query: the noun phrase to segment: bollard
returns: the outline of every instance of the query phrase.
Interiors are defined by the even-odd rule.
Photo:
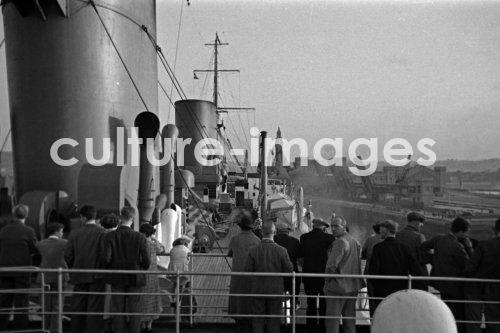
[[[376,309],[373,318],[373,323],[371,329],[371,333],[398,333],[402,332],[409,333],[456,333],[457,329],[454,317],[450,310],[444,302],[433,294],[420,290],[403,290],[390,295],[382,301]]]

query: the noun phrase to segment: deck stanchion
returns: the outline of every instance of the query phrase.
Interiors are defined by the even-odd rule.
[[[292,333],[295,333],[296,331],[296,292],[295,294],[296,283],[295,276],[296,274],[294,270],[292,273],[292,300],[291,304],[292,310],[291,308],[292,314]]]
[[[42,330],[45,330],[46,328],[45,311],[46,313],[45,303],[46,305],[45,299],[46,295],[45,294],[45,273],[43,272],[40,273],[41,283],[41,290],[40,303],[42,315]]]
[[[193,299],[192,292],[194,287],[193,282],[193,276],[194,275],[190,274],[190,279],[189,298],[189,313],[190,327],[192,328],[194,324],[193,311]],[[193,266],[193,262],[194,258],[191,253],[190,255],[189,266],[188,265],[189,271],[190,272],[192,272]]]
[[[180,333],[180,309],[181,305],[180,302],[180,274],[178,270],[176,272],[176,291],[175,289],[176,295],[176,333]]]
[[[409,273],[408,278],[408,289],[412,289],[412,277]]]
[[[63,313],[62,315],[63,307],[63,299],[62,295],[63,291],[63,277],[62,268],[59,268],[58,271],[58,295],[57,293],[58,299],[58,331],[59,333],[63,333]]]

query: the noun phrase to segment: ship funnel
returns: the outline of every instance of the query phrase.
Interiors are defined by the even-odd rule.
[[[158,118],[154,113],[146,111],[139,114],[135,119],[134,126],[138,128],[138,135],[142,142],[140,146],[139,183],[138,199],[139,223],[150,222],[155,207],[153,197],[153,177],[154,167],[148,159],[148,151],[150,156],[154,156],[154,147],[155,149],[154,139],[157,135],[159,130],[160,122]]]
[[[163,140],[163,154],[171,154],[171,157],[166,165],[161,167],[161,171],[160,175],[161,179],[161,185],[160,192],[165,194],[167,198],[167,206],[169,207],[174,201],[175,179],[174,175],[175,161],[173,160],[175,144],[179,135],[179,131],[177,127],[173,124],[168,124],[163,127],[162,134],[163,139],[168,138],[172,140],[165,142]],[[164,146],[170,143],[170,147]]]

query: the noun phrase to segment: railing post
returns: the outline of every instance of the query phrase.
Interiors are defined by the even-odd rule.
[[[46,305],[45,299],[46,295],[45,294],[45,274],[44,272],[40,272],[41,282],[41,300],[40,300],[42,312],[42,329],[45,330],[46,328],[45,311],[46,313],[45,303]]]
[[[63,313],[62,315],[63,307],[63,299],[62,295],[63,289],[63,281],[62,268],[59,268],[58,271],[58,295],[57,293],[58,299],[58,331],[59,333],[63,333]]]
[[[412,277],[409,273],[408,278],[408,289],[412,289]]]
[[[193,276],[191,273],[189,277],[190,281],[190,286],[189,305],[189,313],[190,327],[192,328],[194,324],[193,311],[193,297],[192,295],[194,286],[193,283]],[[192,254],[190,254],[190,259],[188,264],[188,268],[190,273],[192,272],[193,266],[193,262],[194,258]]]
[[[180,303],[180,274],[178,270],[176,272],[176,291],[175,289],[176,295],[176,333],[180,333],[180,308],[181,304]]]
[[[292,333],[295,333],[296,329],[296,298],[295,300],[296,294],[295,290],[296,286],[296,280],[295,278],[296,274],[294,270],[292,273],[292,300],[291,304],[292,310],[291,308],[292,314]]]

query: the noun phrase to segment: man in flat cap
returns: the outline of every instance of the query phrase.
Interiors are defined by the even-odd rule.
[[[11,267],[32,266],[32,259],[34,255],[40,255],[36,245],[36,240],[35,231],[24,224],[29,212],[28,206],[20,204],[14,207],[12,211],[13,220],[0,230],[0,267]],[[24,308],[20,312],[14,316],[14,325],[12,328],[18,330],[27,330],[28,326],[28,314],[25,310],[29,304],[28,293],[0,293],[0,308],[5,309],[9,309],[14,304],[15,308]],[[30,275],[25,273],[3,273],[0,277],[0,289],[30,289]],[[4,314],[0,315],[0,331],[7,331],[9,319],[9,314],[4,311]]]
[[[410,212],[407,216],[407,225],[403,229],[396,233],[396,239],[402,243],[408,246],[414,257],[418,261],[422,271],[422,275],[428,275],[427,270],[425,263],[430,254],[428,253],[424,253],[420,248],[421,244],[426,241],[425,237],[420,231],[421,227],[422,227],[425,220],[425,217],[421,214],[417,212]]]
[[[364,285],[364,280],[359,278],[349,278],[339,277],[338,274],[344,274],[361,275],[361,246],[347,231],[347,223],[346,219],[340,216],[332,215],[330,227],[335,238],[329,250],[325,271],[329,276],[325,278],[324,292],[326,296],[330,296],[326,300],[326,316],[329,317],[325,320],[326,332],[331,333],[338,333],[340,329],[340,319],[342,316],[342,331],[346,333],[355,333],[356,301],[356,297],[359,291]]]
[[[264,324],[266,324],[265,332],[270,333],[279,332],[280,328],[282,297],[265,297],[265,295],[277,295],[282,294],[283,290],[283,277],[279,276],[257,276],[251,278],[251,294],[264,295],[261,297],[258,296],[252,297],[252,314],[256,316],[252,318],[252,333],[264,333]],[[250,248],[245,267],[246,272],[286,273],[292,272],[293,268],[285,248],[275,243],[273,239],[275,232],[275,228],[274,224],[270,222],[265,222],[262,227],[263,237],[259,245]],[[276,317],[262,317],[258,315],[272,315]]]
[[[303,273],[324,273],[328,255],[328,250],[334,239],[333,235],[325,232],[329,225],[328,223],[320,218],[316,218],[312,220],[313,228],[310,232],[304,234],[300,236],[301,252],[301,256],[303,259]],[[308,333],[325,332],[325,322],[324,318],[326,309],[326,305],[325,298],[319,297],[319,310],[317,306],[317,295],[324,296],[324,278],[304,277],[302,280],[304,285],[304,289],[307,296],[307,317],[306,321]],[[316,316],[322,316],[323,318],[316,318]]]
[[[238,234],[232,237],[229,243],[229,250],[227,255],[232,258],[232,272],[244,272],[249,250],[260,243],[260,239],[253,233],[254,223],[254,218],[249,211],[243,211],[235,218],[236,222],[241,230]],[[247,315],[251,314],[251,298],[244,296],[234,296],[230,295],[228,305],[228,314],[232,316],[235,320],[237,333],[246,333],[251,331],[251,327],[250,318],[239,315]],[[231,275],[229,294],[246,294],[250,293],[251,281],[250,277],[245,276]]]
[[[298,264],[297,260],[300,258],[301,252],[300,243],[298,239],[289,235],[289,233],[294,229],[287,223],[282,221],[276,222],[276,235],[274,235],[274,241],[279,245],[285,248],[287,251],[289,258],[292,263],[294,272],[299,272]],[[284,278],[284,291],[289,293],[289,295],[293,295],[293,285],[292,278]],[[299,295],[300,291],[300,286],[301,278],[296,276],[295,283],[295,295]],[[298,298],[296,298],[296,305],[298,301]]]
[[[374,246],[373,252],[368,273],[371,275],[406,276],[409,274],[416,276],[421,275],[421,270],[409,247],[397,240],[395,236],[398,227],[397,223],[391,220],[384,220],[380,225],[380,234],[383,241]],[[372,282],[375,297],[380,297],[384,298],[391,294],[400,290],[408,289],[408,283],[406,279],[402,280],[394,280],[374,279]],[[377,306],[381,300],[375,300]]]

